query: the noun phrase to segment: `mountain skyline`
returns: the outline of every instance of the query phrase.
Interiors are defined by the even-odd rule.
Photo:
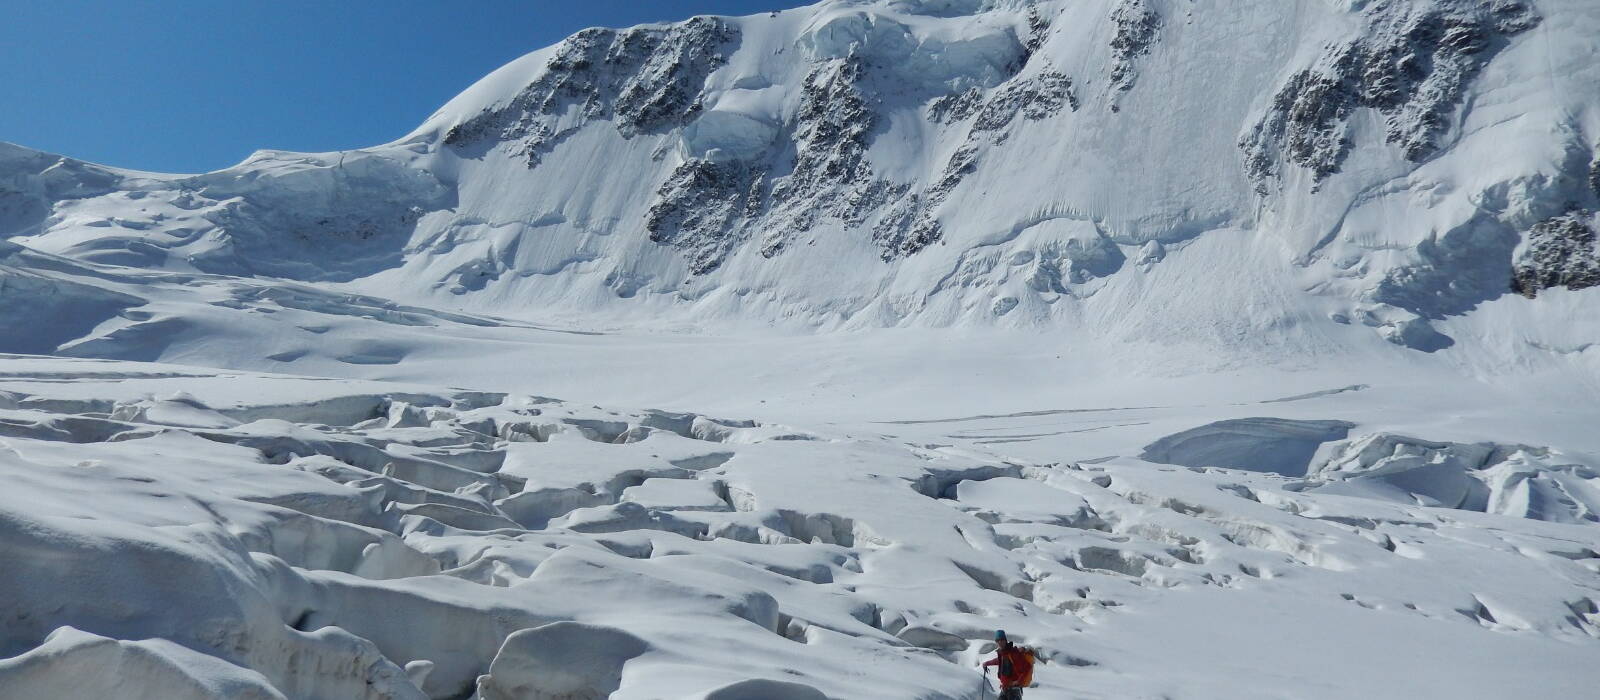
[[[0,142],[0,521],[0,632],[0,695],[277,700],[822,700],[982,700],[996,691],[979,669],[1004,631],[1039,660],[1027,700],[1585,697],[1600,681],[1600,434],[1600,7],[1589,0],[831,0],[785,11],[579,31],[492,69],[395,136],[336,152],[258,150],[240,164],[197,175],[132,171]]]
[[[10,3],[0,34],[0,80],[13,90],[8,109],[0,114],[0,140],[93,162],[141,171],[197,173],[232,167],[258,148],[320,152],[356,148],[393,140],[486,72],[583,28],[681,20],[695,14],[748,14],[803,5],[799,0],[702,0],[655,3],[607,0],[580,3],[489,0],[464,13],[444,2],[379,3],[277,2],[221,5],[190,0],[161,0],[133,5],[71,0],[47,3]]]

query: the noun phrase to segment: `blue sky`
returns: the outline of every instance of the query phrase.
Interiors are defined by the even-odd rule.
[[[0,140],[109,165],[163,172],[201,172],[233,165],[258,147],[315,152],[372,145],[404,135],[455,94],[500,65],[588,26],[621,26],[707,14],[747,14],[808,4],[806,0],[325,0],[0,0]]]

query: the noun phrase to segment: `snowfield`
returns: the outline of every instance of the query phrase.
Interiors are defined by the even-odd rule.
[[[1360,386],[1239,406],[1126,407],[798,426],[745,417],[596,407],[532,395],[113,361],[7,356],[0,392],[5,560],[20,563],[0,579],[7,614],[0,679],[7,697],[718,697],[978,697],[977,661],[996,627],[1035,646],[1047,662],[1030,697],[1580,697],[1600,678],[1589,661],[1600,637],[1600,481],[1589,457],[1522,445],[1433,442],[1381,432],[1351,420],[1223,419],[1153,440],[1142,454],[1048,461],[1013,457],[1017,453],[1081,454],[1220,414],[1359,415]]]
[[[832,0],[787,12],[583,32],[487,75],[398,142],[336,154],[258,153],[236,167],[193,176],[130,172],[0,143],[0,698],[941,699],[993,697],[976,668],[1000,628],[1043,658],[1028,699],[1584,698],[1600,686],[1600,214],[1600,9],[1586,0]]]

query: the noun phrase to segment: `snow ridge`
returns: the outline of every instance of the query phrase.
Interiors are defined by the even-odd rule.
[[[261,153],[233,169],[190,177],[123,172],[17,149],[4,159],[0,227],[26,246],[75,259],[145,268],[355,284],[371,294],[501,314],[532,306],[611,318],[678,318],[700,323],[777,322],[815,329],[895,325],[1069,327],[1114,337],[1122,326],[1104,323],[1131,294],[1183,295],[1159,280],[1208,274],[1200,249],[1229,245],[1238,231],[1261,238],[1251,248],[1283,251],[1255,264],[1304,291],[1285,301],[1327,319],[1371,319],[1381,338],[1423,351],[1452,346],[1440,324],[1513,292],[1531,292],[1526,251],[1562,218],[1600,209],[1590,91],[1594,69],[1580,47],[1600,18],[1583,3],[1438,0],[1355,3],[1126,0],[965,3],[842,1],[749,18],[697,17],[675,24],[588,30],[498,70],[397,143],[340,154]],[[1107,241],[1101,259],[1141,259],[1137,266],[1067,264],[1068,226],[1024,232],[1048,218],[1087,222]],[[1188,316],[1226,323],[1228,309],[1180,300]],[[1233,269],[1203,283],[1213,288],[1262,271]],[[1582,275],[1551,274],[1545,283],[1582,288]],[[1219,47],[1247,47],[1250,55],[1222,56]]]

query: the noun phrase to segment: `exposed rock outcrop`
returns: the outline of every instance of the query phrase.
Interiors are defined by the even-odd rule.
[[[1112,61],[1109,77],[1111,85],[1118,90],[1130,90],[1137,80],[1138,74],[1135,64],[1138,57],[1148,54],[1162,25],[1161,16],[1149,6],[1148,0],[1121,0],[1111,13],[1111,20],[1116,27],[1111,41]]]
[[[724,64],[736,47],[740,36],[735,26],[719,18],[702,16],[666,28],[644,27],[622,30],[595,28],[579,32],[563,42],[548,63],[546,73],[529,85],[505,106],[485,112],[450,129],[444,139],[447,145],[462,149],[494,141],[518,141],[530,168],[538,166],[544,156],[579,127],[559,127],[560,117],[575,108],[587,119],[612,119],[620,133],[629,137],[679,126],[701,110],[700,98],[707,75]]]
[[[1528,231],[1526,248],[1516,260],[1511,283],[1512,291],[1533,299],[1540,291],[1554,287],[1577,289],[1600,286],[1600,247],[1597,247],[1593,213],[1585,210],[1576,210],[1540,221]]]
[[[1350,118],[1358,108],[1373,108],[1384,117],[1386,142],[1400,149],[1409,161],[1422,161],[1435,153],[1452,122],[1452,116],[1469,82],[1506,46],[1508,39],[1537,25],[1540,19],[1529,4],[1518,0],[1464,3],[1436,1],[1420,5],[1392,2],[1374,2],[1361,12],[1370,26],[1361,38],[1328,47],[1318,65],[1295,73],[1275,95],[1270,109],[1240,141],[1247,171],[1263,195],[1269,190],[1268,182],[1282,173],[1285,163],[1306,168],[1318,182],[1339,171],[1352,145],[1347,134]]]

